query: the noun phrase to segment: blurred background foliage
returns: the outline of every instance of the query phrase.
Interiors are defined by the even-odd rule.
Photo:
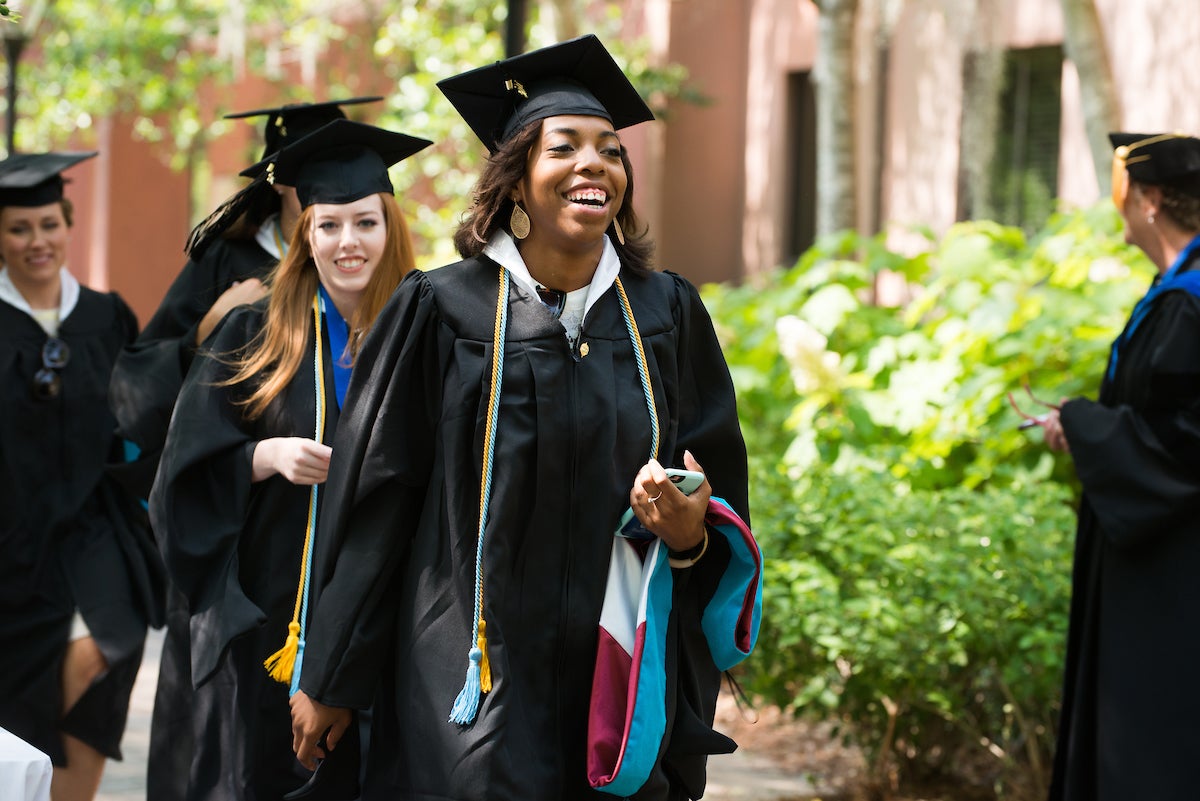
[[[753,286],[711,285],[703,288],[738,389],[739,409],[750,454],[752,523],[766,557],[764,622],[758,650],[740,679],[751,694],[818,720],[837,719],[841,735],[865,749],[880,789],[944,780],[994,798],[1044,798],[1057,719],[1068,610],[1077,487],[1068,457],[1055,457],[1043,446],[1040,431],[1020,431],[1008,392],[1029,412],[1041,411],[1021,389],[1026,384],[1043,400],[1096,393],[1111,342],[1154,272],[1141,252],[1123,245],[1120,219],[1109,203],[1054,217],[1033,235],[985,220],[958,224],[917,256],[889,252],[882,239],[843,234],[820,240],[794,267]],[[901,303],[881,306],[882,286],[903,286]]]

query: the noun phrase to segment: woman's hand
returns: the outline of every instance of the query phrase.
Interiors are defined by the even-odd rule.
[[[1048,411],[1037,416],[1023,412],[1010,391],[1007,395],[1008,401],[1013,408],[1023,420],[1020,429],[1028,429],[1036,426],[1043,430],[1044,439],[1047,445],[1051,450],[1059,452],[1069,452],[1069,445],[1062,427],[1060,416],[1062,406],[1069,400],[1064,397],[1056,404],[1040,400],[1033,394],[1027,382],[1024,388],[1030,399],[1039,405],[1046,407]]]
[[[254,450],[252,460],[252,482],[258,482],[277,474],[281,475],[293,484],[302,485],[323,484],[327,478],[332,449],[328,446],[311,439],[296,437],[276,437],[259,441]]]
[[[316,744],[327,729],[329,733],[325,740],[329,750],[335,750],[342,736],[352,721],[351,709],[327,706],[311,699],[302,691],[297,691],[290,699],[293,739],[293,747],[297,760],[309,770],[315,770],[317,758],[324,759],[328,754]]]
[[[1069,445],[1061,424],[1060,410],[1056,408],[1041,416],[1039,425],[1043,430],[1046,444],[1051,450],[1059,452],[1069,452]]]
[[[639,470],[630,492],[630,505],[642,525],[661,539],[670,550],[678,553],[693,549],[701,543],[705,535],[704,519],[712,489],[707,479],[690,495],[685,495],[671,482],[660,462],[652,459]],[[701,467],[688,450],[684,455],[684,466],[691,471],[703,472]]]
[[[267,290],[264,284],[257,278],[249,278],[242,281],[236,281],[220,295],[197,325],[196,340],[196,346],[202,345],[216,326],[230,310],[237,306],[252,303],[266,295]]]

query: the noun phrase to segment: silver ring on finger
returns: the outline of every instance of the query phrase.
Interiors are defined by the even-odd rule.
[[[662,496],[662,492],[659,492],[658,494],[652,497],[648,497],[648,501],[651,503],[656,503]]]

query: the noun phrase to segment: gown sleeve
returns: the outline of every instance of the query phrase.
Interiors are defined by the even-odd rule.
[[[709,479],[714,496],[706,522],[709,539],[708,551],[692,568],[674,571],[673,623],[678,633],[678,646],[673,659],[668,659],[668,687],[674,677],[675,694],[667,699],[670,728],[661,761],[694,798],[704,791],[707,755],[732,752],[737,744],[712,728],[722,672],[750,653],[756,636],[761,606],[761,556],[749,530],[747,454],[737,415],[734,386],[709,315],[693,285],[676,276],[680,301],[681,393],[676,464],[682,464],[685,448],[699,461]]]
[[[60,561],[72,591],[74,602],[109,664],[116,664],[140,653],[147,624],[162,625],[164,580],[160,561],[149,532],[144,509],[111,475],[124,456],[121,440],[114,431],[112,417],[102,405],[88,409],[86,428],[76,430],[74,440],[82,449],[85,439],[94,438],[97,459],[94,470],[78,471],[89,476],[91,484],[77,514],[70,523],[59,528]],[[115,293],[97,296],[97,306],[107,306],[111,329],[102,332],[109,349],[103,362],[96,351],[80,352],[80,357],[91,361],[92,378],[87,383],[104,390],[117,350],[132,341],[137,333],[136,317],[126,303]],[[62,335],[92,337],[99,333],[85,322],[83,331],[71,327],[71,317]],[[79,409],[69,412],[77,418],[83,417]]]
[[[128,463],[130,456],[123,439],[114,429],[106,473],[98,489],[103,507],[112,521],[128,572],[135,602],[149,625],[158,628],[165,624],[165,571],[150,529],[146,510],[141,502],[117,476]],[[116,308],[121,344],[127,347],[133,343],[138,335],[138,325],[136,315],[118,294],[110,293]]]
[[[192,638],[226,644],[237,634],[261,625],[267,616],[248,598],[239,582],[238,544],[251,498],[252,453],[258,441],[237,405],[236,388],[218,386],[232,371],[224,359],[205,354],[183,382],[149,503],[150,517],[170,579],[186,598],[192,615]],[[235,354],[248,344],[258,330],[261,312],[254,307],[240,307],[228,315],[210,340],[214,354]],[[207,648],[193,648],[193,680],[198,687],[216,669],[220,655]]]
[[[695,287],[681,278],[676,277],[678,291],[681,296],[679,305],[681,318],[679,324],[684,334],[681,338],[681,404],[678,445],[673,464],[683,465],[683,450],[689,450],[705,470],[715,495],[724,499],[744,522],[749,526],[747,453],[737,414],[734,386],[710,317]]]
[[[1123,356],[1114,387],[1105,387],[1118,397],[1114,404],[1074,398],[1063,405],[1060,417],[1087,501],[1097,516],[1102,531],[1117,546],[1132,547],[1147,543],[1162,533],[1173,530],[1200,510],[1200,302],[1181,292],[1165,293],[1154,312],[1158,324],[1131,342],[1131,346],[1142,340],[1143,345]]]
[[[358,355],[336,436],[314,561],[313,610],[307,633],[305,660],[299,686],[312,698],[328,705],[365,709],[371,704],[376,684],[391,650],[386,639],[391,635],[399,593],[389,586],[421,515],[430,478],[435,429],[441,406],[441,366],[445,356],[432,288],[423,274],[416,270],[406,278],[374,324]]]

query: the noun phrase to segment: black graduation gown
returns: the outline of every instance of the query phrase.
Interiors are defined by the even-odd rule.
[[[236,281],[265,277],[276,259],[253,240],[217,239],[199,261],[187,261],[152,318],[136,340],[121,352],[113,372],[110,400],[122,432],[141,449],[140,457],[123,471],[123,481],[142,497],[148,496],[159,461],[175,401],[197,351],[195,341],[197,325],[218,297]],[[188,609],[180,594],[173,587],[168,589],[166,629],[162,648],[151,728],[147,781],[147,796],[158,801],[181,801],[185,796],[188,772],[192,758],[191,725],[192,692],[190,666]]]
[[[140,505],[104,472],[107,464],[123,456],[107,401],[109,379],[118,351],[136,337],[137,323],[131,309],[114,293],[102,294],[81,286],[77,304],[61,323],[58,335],[69,347],[69,362],[61,370],[62,392],[55,400],[37,400],[31,393],[31,378],[42,365],[41,352],[48,335],[28,313],[0,301],[0,509],[0,693],[0,725],[49,754],[56,765],[65,764],[61,735],[68,732],[110,758],[121,759],[119,746],[148,623],[160,621],[161,572]],[[62,720],[60,675],[74,613],[77,607],[110,667]]]
[[[366,709],[385,670],[367,769],[366,798],[478,801],[606,798],[588,787],[585,767],[588,701],[611,544],[635,475],[650,455],[651,426],[615,287],[609,290],[584,319],[580,347],[573,352],[561,326],[537,300],[512,283],[491,503],[484,552],[484,613],[493,686],[470,727],[446,722],[466,672],[471,633],[482,441],[486,414],[498,276],[497,264],[482,257],[406,278],[370,333],[352,381],[334,454],[317,563],[317,596],[300,687],[327,705]],[[662,434],[660,462],[680,466],[685,447],[702,463],[716,491],[748,522],[746,453],[736,414],[733,386],[710,320],[694,288],[679,276],[661,273],[640,276],[624,270],[622,275],[645,347]],[[700,610],[729,561],[728,546],[716,536],[696,567],[676,572],[674,607],[668,629],[667,726],[662,753],[638,799],[698,797],[703,792],[706,754],[733,751],[734,743],[710,728],[720,679],[700,629]]]
[[[1098,402],[1078,398],[1063,405],[1061,418],[1083,491],[1077,534],[1065,678],[1051,797],[1052,801],[1192,801],[1200,793],[1193,764],[1200,751],[1200,698],[1194,690],[1200,655],[1200,640],[1191,633],[1200,617],[1200,396],[1200,299],[1177,289],[1161,295],[1129,343],[1122,347],[1113,380],[1103,383]]]
[[[288,687],[269,678],[262,661],[283,646],[294,610],[311,488],[292,484],[279,475],[251,484],[252,451],[259,440],[280,436],[314,437],[315,427],[312,338],[309,334],[305,359],[295,377],[259,420],[248,422],[235,402],[246,395],[246,388],[216,386],[233,371],[226,360],[205,354],[196,362],[181,388],[150,501],[151,518],[173,584],[185,598],[190,611],[191,669],[195,690],[190,712],[192,749],[186,798],[190,799],[275,799],[303,784],[307,776],[292,755]],[[216,354],[238,353],[263,328],[266,300],[231,311],[206,346]],[[326,407],[324,442],[330,442],[339,417],[327,336],[323,336]]]

